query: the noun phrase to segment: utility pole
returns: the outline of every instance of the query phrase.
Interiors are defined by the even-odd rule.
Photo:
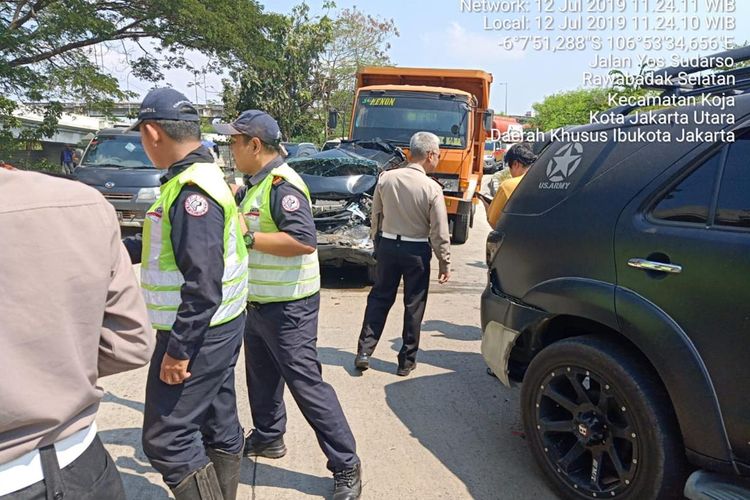
[[[204,100],[204,104],[207,105],[207,92],[206,75],[206,71],[205,67],[202,71],[203,75],[203,80]]]
[[[198,75],[198,71],[193,71],[194,76],[193,85],[195,89],[195,103],[197,106],[198,102],[198,83],[197,79]]]
[[[505,87],[505,98],[504,113],[507,117],[508,115],[508,82],[497,82],[497,85],[501,85]]]

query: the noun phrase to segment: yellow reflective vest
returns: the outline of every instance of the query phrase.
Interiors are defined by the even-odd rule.
[[[248,301],[266,303],[290,301],[308,297],[318,292],[320,288],[320,276],[317,249],[314,253],[292,257],[282,257],[269,254],[248,248]],[[284,164],[270,171],[263,181],[248,190],[241,204],[242,214],[250,231],[265,233],[279,231],[271,215],[270,198],[274,178],[281,177],[304,193],[310,203],[309,190],[299,175],[288,165]]]
[[[151,322],[155,329],[170,330],[174,324],[181,301],[181,288],[185,281],[176,263],[171,240],[171,223],[168,212],[185,184],[194,184],[203,190],[222,207],[224,214],[224,272],[222,278],[222,302],[210,321],[210,327],[223,324],[239,316],[245,310],[247,297],[247,251],[242,237],[236,204],[220,169],[214,163],[195,163],[161,186],[160,196],[148,211],[144,224],[141,272],[141,283]]]

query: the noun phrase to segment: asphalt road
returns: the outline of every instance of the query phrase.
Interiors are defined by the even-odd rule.
[[[433,278],[423,325],[418,367],[408,378],[395,376],[402,318],[401,295],[397,300],[369,370],[362,374],[352,368],[357,339],[369,288],[363,284],[366,274],[357,269],[339,270],[324,269],[318,347],[325,380],[335,387],[358,444],[364,475],[363,499],[500,499],[555,498],[544,483],[530,455],[522,433],[518,408],[519,391],[508,389],[488,375],[480,353],[479,298],[485,284],[484,241],[489,229],[480,206],[467,244],[452,247],[453,271],[451,282],[441,286],[436,282],[437,268],[433,258]],[[140,441],[146,368],[100,380],[106,392],[97,420],[101,436],[121,472],[130,499],[169,499],[168,491],[141,451]],[[313,433],[287,391],[288,429],[285,439],[289,452],[282,460],[243,460],[239,499],[331,498],[332,480]],[[238,405],[242,424],[248,429],[252,428],[241,358],[237,371]]]

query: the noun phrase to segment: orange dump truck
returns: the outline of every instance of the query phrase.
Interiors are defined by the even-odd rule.
[[[492,127],[493,111],[488,109],[491,74],[478,70],[435,69],[390,67],[366,67],[357,74],[357,84],[349,138],[355,140],[369,140],[377,138],[404,149],[408,157],[409,140],[416,131],[429,131],[440,137],[440,161],[435,176],[443,187],[453,243],[465,243],[473,220],[476,200],[474,195],[480,189],[483,170],[484,143]]]

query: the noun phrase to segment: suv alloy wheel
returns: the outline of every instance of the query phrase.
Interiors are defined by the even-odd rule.
[[[565,498],[576,499],[608,498],[647,499],[681,497],[686,475],[684,451],[676,421],[669,399],[652,369],[624,347],[596,337],[575,337],[552,344],[532,360],[524,379],[521,399],[524,426],[535,459],[556,490]],[[661,490],[654,491],[652,486],[661,484]]]

